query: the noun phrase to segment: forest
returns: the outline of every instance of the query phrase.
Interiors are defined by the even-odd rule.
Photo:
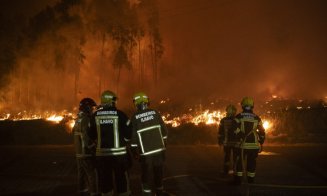
[[[71,109],[82,98],[87,96],[97,98],[103,90],[111,89],[118,94],[126,94],[126,89],[142,88],[146,82],[150,81],[147,85],[154,86],[158,79],[159,61],[163,53],[162,39],[159,30],[159,23],[158,10],[156,1],[148,0],[135,1],[129,0],[111,0],[107,1],[87,0],[61,0],[56,3],[48,6],[32,16],[26,17],[18,13],[12,18],[0,13],[0,23],[2,27],[0,33],[0,110],[32,110],[37,111]]]

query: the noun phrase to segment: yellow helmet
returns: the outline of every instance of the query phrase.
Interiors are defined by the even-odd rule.
[[[149,99],[147,95],[146,94],[142,92],[137,92],[139,93],[134,94],[133,99],[134,105],[136,106],[142,103],[146,103],[147,104],[149,103]]]
[[[253,108],[254,106],[254,102],[252,98],[248,97],[244,97],[242,100],[241,104],[242,108],[249,107]]]
[[[107,90],[105,91],[101,94],[101,104],[107,104],[112,105],[116,102],[117,98],[116,94],[111,91]]]
[[[229,104],[226,108],[226,115],[229,116],[234,116],[235,115],[237,110],[235,106],[230,104],[230,106]]]

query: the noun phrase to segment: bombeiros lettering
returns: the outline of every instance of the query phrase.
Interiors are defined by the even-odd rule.
[[[112,115],[117,115],[117,111],[99,111],[98,110],[97,115],[109,115],[107,114]]]
[[[154,111],[147,111],[149,112],[142,113],[135,116],[136,119],[144,118],[144,117],[152,115],[155,115],[157,113]]]

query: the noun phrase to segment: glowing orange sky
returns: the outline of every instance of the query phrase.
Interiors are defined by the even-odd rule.
[[[205,99],[209,97],[231,98],[237,100],[246,95],[252,96],[256,99],[265,99],[273,94],[290,98],[296,97],[315,98],[324,98],[327,94],[327,77],[325,76],[327,59],[327,1],[321,0],[227,0],[159,0],[160,25],[165,51],[160,64],[161,68],[158,87],[150,91],[152,96],[175,98],[182,101]],[[2,0],[1,9],[7,14],[20,11],[30,14],[39,10],[46,5],[46,1],[41,4],[37,0],[21,1],[12,1]]]

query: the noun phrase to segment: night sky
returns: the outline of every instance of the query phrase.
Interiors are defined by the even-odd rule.
[[[323,0],[207,0],[200,1],[195,0],[159,0],[160,28],[165,51],[160,63],[160,69],[158,86],[152,94],[158,97],[168,97],[180,101],[190,100],[191,101],[209,98],[218,98],[239,100],[244,96],[251,96],[258,100],[265,100],[274,95],[287,98],[325,98],[327,94],[327,79],[326,75],[327,51],[327,1]],[[0,6],[3,13],[8,16],[14,13],[22,13],[27,15],[32,15],[54,1],[41,1],[33,0],[23,1],[1,0]]]

